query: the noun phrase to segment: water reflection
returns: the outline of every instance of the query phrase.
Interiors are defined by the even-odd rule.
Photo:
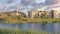
[[[51,32],[57,32],[55,31],[59,32],[60,30],[60,24],[59,23],[55,23],[45,24],[27,24],[29,23],[21,24],[1,24],[0,22],[0,28],[11,28],[9,29],[13,28],[17,28],[23,30],[29,29],[33,30],[37,30],[40,31],[41,30]]]
[[[59,30],[60,25],[59,27],[60,24],[58,23],[54,23],[54,28],[55,32],[59,32],[60,28]]]
[[[53,23],[49,23],[51,24],[47,24],[47,29],[46,27],[47,31],[52,32],[54,31],[54,27]]]

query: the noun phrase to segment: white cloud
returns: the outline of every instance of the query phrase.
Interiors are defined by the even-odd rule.
[[[35,0],[36,3],[44,3],[46,1],[44,0]]]

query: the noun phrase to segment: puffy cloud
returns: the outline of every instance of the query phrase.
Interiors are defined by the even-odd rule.
[[[27,5],[35,3],[35,0],[22,0],[21,3],[22,4]]]
[[[60,2],[60,0],[46,0],[45,4],[49,5],[54,4]]]
[[[56,3],[60,2],[60,0],[47,0],[44,3],[41,3],[39,2],[39,3],[37,3],[38,2],[38,0],[35,1],[35,0],[8,0],[6,2],[7,3],[7,6],[6,7],[9,7],[9,9],[15,9],[15,4],[17,4],[18,2],[19,4],[17,6],[19,6],[21,8],[21,6],[19,4],[22,4],[23,6],[27,7],[23,9],[26,9],[26,8],[32,9],[33,8],[37,9],[37,8],[43,8],[43,7],[46,8],[45,6],[47,5],[51,6],[51,3],[52,5]],[[41,0],[41,2],[44,0]],[[2,8],[5,6],[1,7]],[[21,3],[19,3],[20,1]],[[37,1],[37,2],[36,1]],[[60,3],[59,4],[60,4]],[[55,6],[56,7],[56,6]],[[18,8],[18,7],[17,8]],[[23,7],[22,7],[23,8]],[[22,9],[21,10],[22,10]]]
[[[0,9],[3,9],[5,6],[6,5],[0,4]]]
[[[43,3],[47,0],[35,0],[36,3]]]
[[[0,4],[0,9],[4,8],[2,7],[4,6]]]
[[[15,2],[15,0],[8,0],[7,3],[9,4]]]

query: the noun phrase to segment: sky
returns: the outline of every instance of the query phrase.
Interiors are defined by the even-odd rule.
[[[7,2],[7,1],[11,1],[12,2],[12,1],[21,2],[22,0],[0,0],[0,3]],[[44,2],[45,0],[35,0],[36,3],[41,3],[41,2]],[[25,0],[25,1],[28,1],[28,0]],[[24,1],[24,0],[23,0]],[[31,0],[32,1],[32,0]]]
[[[59,3],[60,5],[60,0],[0,0],[0,12],[4,11],[13,10],[18,10],[27,11],[29,9],[34,9],[41,8],[45,8],[48,4],[49,6]]]

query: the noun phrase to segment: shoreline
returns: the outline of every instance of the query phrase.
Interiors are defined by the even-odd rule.
[[[60,18],[46,18],[48,19],[44,18],[23,18],[19,20],[18,19],[14,20],[16,19],[7,19],[0,21],[0,22],[9,23],[59,23],[60,22]]]

